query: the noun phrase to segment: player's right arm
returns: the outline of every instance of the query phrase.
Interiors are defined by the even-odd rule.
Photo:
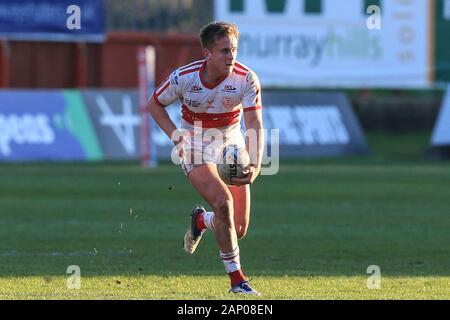
[[[178,80],[177,71],[175,71],[154,91],[153,95],[147,104],[147,108],[155,121],[177,147],[183,140],[183,134],[176,126],[171,119],[165,107],[177,100],[181,95],[181,87]],[[183,151],[179,149],[179,155],[182,156]]]
[[[173,135],[177,128],[169,116],[167,110],[156,101],[153,96],[148,103],[147,108],[155,121],[161,129],[165,132],[168,137],[172,140]]]

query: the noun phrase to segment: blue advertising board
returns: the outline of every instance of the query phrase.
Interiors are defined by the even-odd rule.
[[[80,93],[75,91],[33,91],[9,90],[0,92],[0,161],[6,161],[11,162],[16,161],[49,160],[53,161],[70,160],[102,160],[102,155],[97,138]]]
[[[138,97],[137,90],[0,90],[0,162],[55,161],[81,161],[91,162],[107,160],[138,160],[141,155],[141,117],[139,111]]]
[[[103,0],[2,0],[0,3],[0,36],[12,40],[60,41],[75,41],[98,42],[104,41],[105,37],[105,30],[104,5]]]

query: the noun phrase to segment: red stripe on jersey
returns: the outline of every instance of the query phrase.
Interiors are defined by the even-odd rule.
[[[197,113],[189,110],[187,106],[183,105],[182,108],[182,118],[189,123],[193,125],[197,121],[202,121],[202,127],[207,128],[214,128],[228,126],[239,122],[240,109],[231,112],[223,113]]]
[[[248,72],[250,71],[249,69],[245,67],[241,64],[237,62],[235,62],[235,66],[236,66],[241,69],[243,69],[243,70]]]
[[[156,97],[160,96],[168,87],[170,85],[170,81],[168,81],[161,89],[161,87],[155,91],[156,95]]]
[[[262,106],[254,106],[252,107],[244,108],[244,112],[246,112],[256,110],[262,109]]]
[[[169,76],[165,78],[162,82],[158,83],[160,84],[158,85],[156,90],[157,90],[165,83],[169,80],[170,76],[169,74]]]
[[[195,69],[191,69],[184,71],[179,74],[179,76],[183,76],[183,75],[187,74],[200,70],[200,68],[196,67]]]
[[[159,101],[157,94],[156,96],[156,91],[153,95],[153,98],[156,103],[160,106],[165,108],[167,106],[163,104]]]
[[[242,72],[235,69],[232,70],[237,74],[242,76],[246,76],[248,74],[243,72]]]
[[[204,63],[203,59],[202,61],[194,62],[187,65],[179,68],[179,71],[181,71],[194,66],[200,65]]]

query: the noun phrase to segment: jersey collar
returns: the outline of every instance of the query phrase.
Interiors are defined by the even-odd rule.
[[[199,77],[201,82],[203,86],[210,90],[215,88],[223,82],[228,76],[228,75],[222,77],[218,79],[217,80],[214,84],[211,85],[207,83],[206,82],[203,78],[202,73],[203,75],[203,71],[206,65],[206,59],[199,70]]]

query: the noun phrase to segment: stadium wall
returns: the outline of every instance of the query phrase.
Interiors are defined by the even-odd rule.
[[[139,46],[153,46],[156,51],[156,69],[155,80],[157,84],[176,67],[201,57],[200,45],[197,35],[163,35],[147,32],[109,32],[105,42],[101,44],[91,43],[47,42],[25,41],[12,41],[4,40],[0,41],[0,88],[137,88],[138,82],[137,54]]]

